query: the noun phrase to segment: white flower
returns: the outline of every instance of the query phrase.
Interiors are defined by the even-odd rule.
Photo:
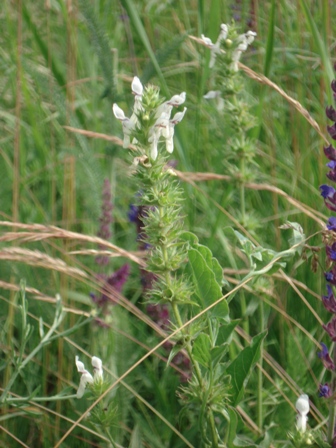
[[[134,112],[131,117],[131,121],[132,119],[136,124],[137,120],[137,114],[143,110],[142,103],[143,86],[139,78],[135,76],[133,79],[132,84],[132,92],[135,96],[134,106],[133,110]]]
[[[138,96],[142,96],[143,92],[143,86],[140,80],[136,75],[133,79],[131,87],[132,87],[132,91],[134,95]]]
[[[214,91],[210,91],[202,97],[205,98],[203,99],[210,100],[215,99],[216,101],[216,107],[219,112],[223,110],[224,108],[224,100],[221,96],[221,92],[218,90]]]
[[[112,108],[113,110],[113,112],[116,118],[122,121],[127,119],[127,118],[124,113],[122,109],[115,103],[114,103]]]
[[[126,148],[129,146],[130,142],[130,136],[135,127],[136,123],[136,116],[133,114],[131,118],[126,117],[122,109],[115,103],[113,105],[113,112],[116,118],[120,120],[122,123],[123,130],[124,136],[123,147]]]
[[[77,392],[77,398],[81,398],[84,394],[87,383],[91,384],[95,381],[94,380],[91,374],[86,370],[83,362],[79,361],[79,357],[77,355],[75,359],[75,360],[78,372],[82,374]]]
[[[253,42],[255,37],[257,34],[256,33],[252,31],[248,31],[248,32],[239,36],[238,37],[236,41],[238,44],[237,48],[233,51],[232,56],[232,60],[231,69],[234,71],[238,71],[238,63],[240,59],[242,52],[246,51],[249,45]]]
[[[302,432],[302,433],[306,431],[306,426],[308,418],[307,415],[309,412],[310,408],[308,395],[302,393],[296,402],[296,408],[298,412],[296,426],[298,431]]]
[[[185,102],[186,96],[186,92],[182,92],[182,93],[178,95],[178,94],[173,96],[170,100],[166,102],[168,105],[172,106],[177,107]]]
[[[215,64],[216,58],[218,53],[222,52],[220,47],[221,41],[226,40],[228,33],[228,26],[225,24],[221,24],[220,28],[220,32],[216,42],[212,47],[211,50],[211,54],[209,66],[212,69]]]
[[[94,381],[99,380],[103,380],[103,376],[102,361],[101,359],[95,356],[93,356],[91,361],[92,365],[94,368]]]
[[[208,46],[210,48],[212,48],[214,44],[213,44],[211,39],[207,37],[202,34],[201,33],[201,38],[207,47]]]
[[[164,111],[156,121],[150,131],[149,139],[148,140],[151,144],[150,155],[153,160],[156,160],[158,153],[158,144],[160,137],[162,134],[163,130],[167,128],[169,123],[170,111],[168,116],[166,111]]]
[[[250,30],[245,34],[247,41],[248,45],[251,45],[252,44],[254,40],[257,35],[257,33]]]
[[[218,90],[214,91],[212,90],[210,91],[202,97],[205,99],[212,99],[216,98],[220,96],[221,92]]]
[[[167,127],[166,128],[162,130],[162,134],[166,139],[166,150],[170,153],[172,153],[174,148],[173,138],[174,136],[174,131],[175,125],[182,121],[183,118],[187,109],[185,106],[183,112],[177,112],[174,116],[169,122]]]

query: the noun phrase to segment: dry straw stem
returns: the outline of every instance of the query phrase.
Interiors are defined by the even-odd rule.
[[[325,220],[327,219],[325,215],[295,199],[279,188],[275,186],[267,184],[249,183],[244,183],[244,187],[249,189],[256,190],[269,191],[285,198],[289,203],[293,205],[300,210],[305,214],[317,222],[321,227],[321,228],[325,229]],[[233,178],[231,176],[212,173],[199,173],[201,172],[192,173],[188,172],[184,173],[175,169],[174,171],[178,177],[188,183],[200,181],[220,180],[232,182]]]
[[[51,303],[56,303],[56,299],[52,297],[48,296],[45,295],[38,290],[34,288],[26,286],[25,289],[26,292],[32,294],[35,299],[46,302]],[[7,290],[15,291],[17,292],[21,291],[21,287],[15,284],[6,282],[0,280],[0,288]]]
[[[63,261],[57,258],[53,258],[39,251],[35,250],[30,250],[18,247],[12,247],[8,248],[3,248],[0,252],[0,259],[5,260],[9,260],[13,261],[22,262],[29,265],[38,266],[48,269],[54,270],[75,276],[84,277],[88,277],[88,275],[83,271],[77,268],[70,267]]]
[[[112,250],[120,256],[124,257],[144,267],[145,265],[143,260],[129,252],[101,238],[82,234],[70,231],[54,226],[47,226],[39,224],[32,224],[14,223],[6,221],[0,221],[0,226],[10,227],[25,230],[25,232],[7,232],[0,237],[0,241],[9,241],[32,242],[50,239],[70,239],[74,241],[82,241],[99,245]]]

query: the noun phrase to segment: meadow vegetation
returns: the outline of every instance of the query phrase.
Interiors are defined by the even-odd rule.
[[[323,327],[334,313],[332,288],[327,292],[325,274],[336,259],[333,198],[329,190],[319,191],[320,184],[329,184],[326,155],[333,172],[336,154],[324,150],[336,135],[329,126],[336,116],[327,106],[333,105],[336,89],[329,87],[335,76],[336,3],[325,0],[231,0],[94,0],[5,1],[1,11],[0,148],[0,332],[1,349],[0,374],[0,446],[7,447],[235,447],[336,446],[335,425],[336,361],[332,350],[336,335]],[[306,395],[310,396],[310,410],[306,427]],[[242,34],[256,32],[246,46]],[[223,37],[217,48],[213,46],[221,32]]]

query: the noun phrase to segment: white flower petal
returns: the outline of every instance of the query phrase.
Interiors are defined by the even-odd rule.
[[[202,97],[205,99],[212,99],[216,98],[220,96],[221,92],[218,90],[214,91],[212,90],[210,91]]]
[[[187,109],[185,106],[182,112],[177,112],[174,116],[170,121],[173,125],[175,125],[180,122],[181,122],[184,116]]]
[[[133,79],[132,84],[132,91],[135,95],[142,96],[143,92],[143,86],[140,80],[136,75]]]
[[[303,433],[306,431],[307,421],[308,419],[306,415],[297,415],[297,420],[296,424],[297,430]]]
[[[176,107],[184,103],[186,98],[186,94],[187,93],[183,92],[179,95],[175,95],[168,101],[167,102],[168,105],[174,106]]]
[[[248,46],[249,45],[251,45],[257,35],[257,33],[250,30],[251,31],[249,31],[245,34]]]
[[[122,109],[115,103],[113,105],[113,112],[116,118],[122,121],[126,119],[126,117]]]
[[[91,361],[92,365],[94,368],[94,380],[101,379],[103,379],[103,375],[102,360],[99,358],[95,356],[93,356]]]
[[[75,361],[78,372],[83,373],[81,372],[86,372],[86,370],[83,362],[79,361],[79,357],[77,355],[75,358]]]
[[[93,379],[92,375],[88,372],[86,370],[86,373],[83,373],[81,377],[79,386],[77,392],[77,398],[81,398],[84,394],[86,387],[86,386],[88,383],[92,384],[94,380]]]
[[[153,137],[151,148],[150,155],[152,160],[156,160],[158,153],[158,147],[157,149],[158,141],[154,138]]]
[[[202,34],[201,37],[201,38],[206,45],[210,48],[213,46],[212,40],[211,39],[207,37]]]
[[[304,416],[308,414],[310,409],[309,400],[309,399],[308,395],[304,394],[302,394],[298,399],[295,406],[297,410],[301,416]]]
[[[221,29],[218,40],[225,40],[227,38],[228,32],[228,26],[225,24],[221,24],[220,29],[221,27]]]

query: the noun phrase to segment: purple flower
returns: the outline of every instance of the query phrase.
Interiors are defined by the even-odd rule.
[[[324,199],[325,204],[330,210],[335,211],[336,211],[336,191],[333,187],[324,184],[319,187],[321,191],[321,194]]]
[[[326,166],[332,169],[328,172],[326,176],[331,180],[334,182],[336,182],[336,162],[335,160],[331,160]]]
[[[328,219],[327,226],[328,230],[335,231],[336,231],[336,217],[331,217]]]
[[[331,126],[327,126],[327,130],[332,139],[336,140],[336,122],[335,124]]]
[[[102,295],[98,296],[92,293],[90,295],[94,303],[96,303],[99,307],[104,308],[109,304],[116,304],[118,301],[118,294],[115,293],[120,293],[124,285],[128,278],[130,271],[130,266],[126,263],[111,275],[109,277],[103,276],[99,276],[102,284],[101,289],[101,294]]]
[[[328,295],[329,296],[322,296],[322,299],[324,307],[330,312],[336,314],[336,300],[334,296],[333,291],[330,285],[327,285]]]
[[[139,206],[137,206],[133,204],[131,204],[129,208],[128,217],[130,222],[135,223],[137,223],[137,221],[139,218]]]
[[[334,370],[335,368],[335,366],[333,362],[330,357],[327,346],[323,343],[321,343],[321,348],[322,348],[321,352],[318,352],[318,356],[322,361],[325,368],[329,370]]]
[[[323,325],[324,330],[327,332],[333,342],[336,342],[336,316],[334,316],[330,322],[327,325]]]
[[[332,80],[331,85],[332,90],[336,93],[336,80],[334,80],[336,79]]]
[[[331,261],[336,261],[336,243],[333,243],[332,246],[326,246],[326,253],[328,257]]]
[[[328,272],[324,273],[326,281],[335,286],[336,286],[336,265]]]
[[[324,383],[326,384],[320,384],[319,389],[319,397],[327,398],[331,397],[332,393],[330,387],[328,383]]]
[[[333,187],[324,184],[319,187],[320,188],[322,197],[325,199],[332,197],[333,197],[336,192],[336,191]]]
[[[332,107],[334,106],[327,106],[326,109],[326,114],[327,118],[328,118],[333,121],[336,122],[336,112],[334,108]]]
[[[324,152],[326,156],[329,160],[336,160],[336,150],[331,144],[327,147],[324,147]]]

